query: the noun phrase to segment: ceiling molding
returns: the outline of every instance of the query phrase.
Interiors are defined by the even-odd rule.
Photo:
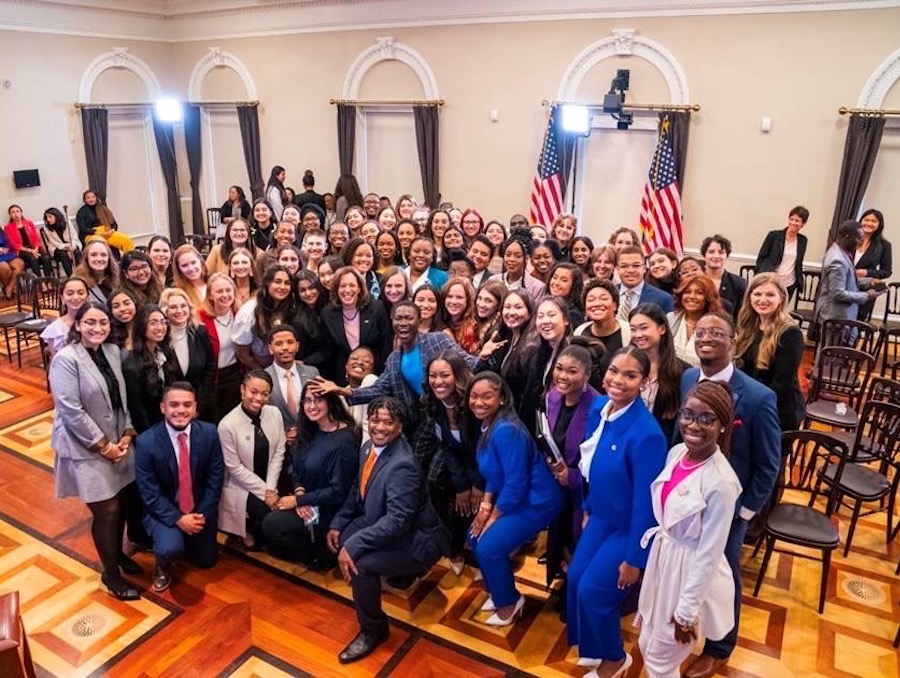
[[[815,12],[900,8],[900,0],[795,0],[788,2],[774,2],[770,0],[491,0],[433,0],[428,2],[400,0],[0,0],[0,29],[166,42],[235,39],[258,36],[428,26],[679,16]]]

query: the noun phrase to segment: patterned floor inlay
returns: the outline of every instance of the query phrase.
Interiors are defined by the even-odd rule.
[[[54,454],[50,444],[50,439],[54,416],[52,412],[46,412],[29,417],[24,420],[0,429],[0,445],[8,450],[44,467],[52,470],[54,463]]]
[[[144,598],[137,602],[125,603],[116,600],[101,588],[98,572],[5,522],[0,521],[0,594],[15,590],[19,591],[23,617],[35,664],[52,675],[69,677],[86,676],[106,665],[139,640],[151,634],[167,621],[172,612]]]

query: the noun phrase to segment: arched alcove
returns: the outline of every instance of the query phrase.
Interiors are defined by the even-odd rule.
[[[249,70],[242,60],[233,54],[225,51],[218,47],[210,47],[206,55],[199,60],[192,71],[189,82],[188,95],[191,101],[201,101],[203,80],[213,70],[223,68],[232,70],[239,76],[245,88],[247,100],[254,100],[258,98],[255,82]]]
[[[115,47],[110,51],[100,55],[89,64],[84,71],[80,80],[78,102],[83,103],[92,103],[92,91],[95,83],[102,73],[108,69],[125,69],[131,71],[142,80],[146,88],[148,100],[153,101],[160,97],[161,87],[158,79],[151,67],[144,61],[130,53],[126,47]]]
[[[394,60],[404,63],[412,69],[422,84],[425,99],[439,99],[439,94],[436,79],[425,59],[416,51],[403,43],[397,42],[391,37],[378,37],[375,45],[368,48],[359,54],[350,67],[345,78],[342,94],[343,99],[353,100],[358,98],[361,84],[368,71],[381,62]]]
[[[857,104],[859,108],[876,109],[882,108],[887,94],[900,79],[900,48],[885,59],[870,76],[861,93]]]

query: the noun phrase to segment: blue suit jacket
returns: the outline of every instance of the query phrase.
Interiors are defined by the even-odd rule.
[[[174,449],[165,426],[165,422],[159,422],[140,434],[135,441],[136,467],[136,478],[139,491],[150,517],[170,527],[174,526],[183,514],[177,503],[178,479],[178,466]],[[224,479],[224,462],[217,428],[212,424],[196,420],[191,423],[190,444],[190,455],[193,495],[195,502],[194,512],[203,514],[208,523],[216,525],[218,507]]]
[[[735,406],[735,418],[730,450],[729,460],[743,488],[738,508],[744,507],[756,513],[763,507],[775,484],[780,467],[781,453],[781,435],[775,393],[770,389],[736,368],[729,384],[734,394]],[[682,403],[690,389],[699,381],[700,367],[687,370],[682,377]],[[680,440],[680,433],[676,427],[676,442]]]
[[[639,304],[648,303],[654,303],[661,307],[666,314],[674,310],[673,299],[671,295],[645,282],[639,300]]]

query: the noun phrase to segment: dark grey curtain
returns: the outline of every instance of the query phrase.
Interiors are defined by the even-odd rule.
[[[261,166],[261,151],[258,112],[257,105],[237,105],[244,156],[249,176],[251,193],[254,200],[263,196],[265,186]]]
[[[690,126],[691,111],[670,111],[660,113],[659,118],[661,125],[668,116],[670,126],[669,133],[676,165],[676,173],[682,194],[684,189],[684,176]]]
[[[439,121],[439,108],[436,104],[429,105],[417,105],[413,106],[418,154],[422,179],[424,200],[430,207],[435,208],[440,204],[439,177],[439,142],[440,138]]]
[[[353,169],[355,148],[356,106],[345,104],[337,104],[337,122],[338,144],[340,174],[353,174]]]
[[[108,159],[108,110],[101,108],[81,108],[81,114],[85,154],[88,179],[88,188],[96,193],[100,200],[105,202],[107,189]]]
[[[192,203],[192,219],[193,231],[196,235],[205,233],[205,223],[203,210],[200,197],[200,181],[202,165],[201,124],[201,114],[200,107],[195,105],[186,105],[184,109],[184,130],[186,150],[189,168]]]
[[[834,213],[828,240],[829,244],[834,240],[839,224],[844,221],[855,218],[862,203],[877,155],[885,124],[885,117],[854,114],[850,118],[845,145]]]
[[[577,148],[577,143],[579,136],[567,133],[562,129],[562,116],[558,106],[553,106],[548,122],[554,129],[556,141],[556,150],[559,162],[563,203],[565,204],[570,183],[574,184],[574,171]]]
[[[167,208],[169,227],[169,237],[175,246],[183,242],[185,235],[177,183],[177,168],[175,150],[174,134],[171,124],[159,121],[154,114],[153,119],[153,125],[158,153],[167,191]]]

